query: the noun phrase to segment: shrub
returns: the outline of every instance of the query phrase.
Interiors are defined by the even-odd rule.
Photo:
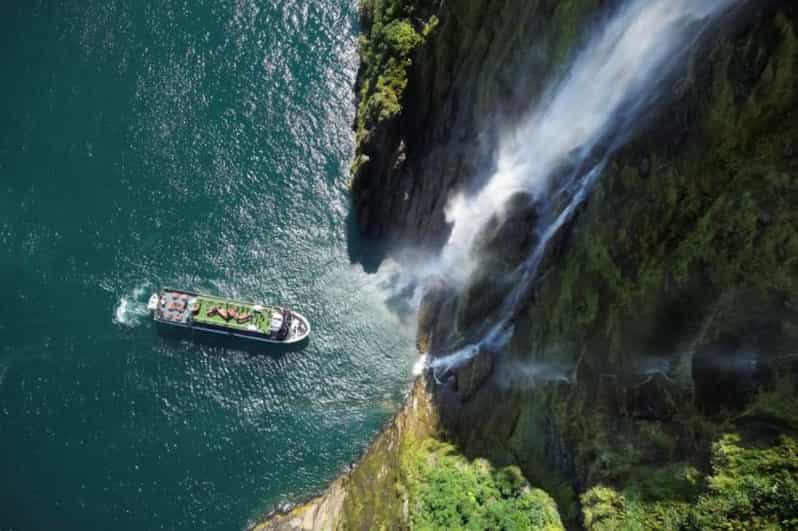
[[[396,116],[401,110],[401,102],[407,83],[407,70],[412,63],[411,55],[437,27],[439,21],[435,15],[430,15],[424,23],[424,17],[432,8],[423,1],[402,3],[389,0],[362,0],[361,9],[366,15],[368,32],[360,37],[359,44],[362,67],[359,95],[359,102],[356,128],[359,142],[364,139],[373,125]]]
[[[390,48],[395,53],[402,57],[408,56],[417,46],[423,42],[423,38],[407,20],[402,19],[391,22],[382,29],[382,36],[384,41]]]
[[[405,451],[403,458],[403,472],[409,504],[411,527],[419,529],[441,529],[508,530],[523,529],[558,530],[563,528],[555,503],[548,494],[539,489],[531,489],[517,467],[493,468],[487,461],[478,459],[470,462],[457,452],[453,446],[429,438],[419,446]]]
[[[709,479],[709,491],[700,497],[690,516],[687,529],[798,529],[798,445],[794,439],[782,435],[779,443],[769,448],[747,448],[741,445],[740,436],[728,433],[713,445],[713,474]]]
[[[710,529],[746,530],[751,529],[787,530],[798,529],[798,442],[783,435],[778,443],[769,447],[745,447],[737,434],[726,434],[712,446],[712,473],[707,479],[702,492],[698,493],[697,472],[690,467],[672,466],[656,471],[640,472],[641,481],[630,481],[621,492],[607,486],[596,486],[581,496],[585,528],[592,530],[631,529],[654,529],[695,531]]]

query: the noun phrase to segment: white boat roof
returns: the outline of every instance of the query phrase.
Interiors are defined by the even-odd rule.
[[[278,332],[282,326],[283,322],[283,317],[281,312],[274,311],[272,312],[271,325],[271,331],[274,333]]]

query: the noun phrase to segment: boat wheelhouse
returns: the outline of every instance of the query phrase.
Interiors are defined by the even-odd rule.
[[[284,344],[296,343],[306,339],[310,332],[310,325],[306,318],[298,313],[282,307],[245,302],[181,290],[165,288],[149,297],[148,308],[152,313],[156,323],[273,343]]]

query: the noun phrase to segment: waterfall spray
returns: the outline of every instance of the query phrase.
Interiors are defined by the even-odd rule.
[[[441,267],[456,284],[462,287],[480,263],[473,251],[475,238],[489,221],[504,216],[508,199],[520,192],[528,193],[543,210],[538,228],[539,242],[516,272],[518,281],[503,303],[498,321],[476,343],[429,362],[429,367],[452,369],[484,350],[495,351],[506,345],[512,335],[511,318],[529,293],[549,242],[586,198],[609,158],[629,137],[635,126],[663,93],[663,86],[685,60],[709,26],[741,0],[630,0],[596,31],[576,57],[564,77],[550,87],[542,101],[519,126],[500,142],[497,157],[497,169],[480,191],[473,195],[459,195],[450,200],[446,213],[453,230],[441,256]]]

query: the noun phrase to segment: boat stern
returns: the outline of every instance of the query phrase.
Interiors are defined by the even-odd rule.
[[[155,294],[152,294],[148,301],[147,306],[148,311],[153,312],[154,312],[158,309],[158,305],[160,301],[160,295],[157,293],[153,293]]]

